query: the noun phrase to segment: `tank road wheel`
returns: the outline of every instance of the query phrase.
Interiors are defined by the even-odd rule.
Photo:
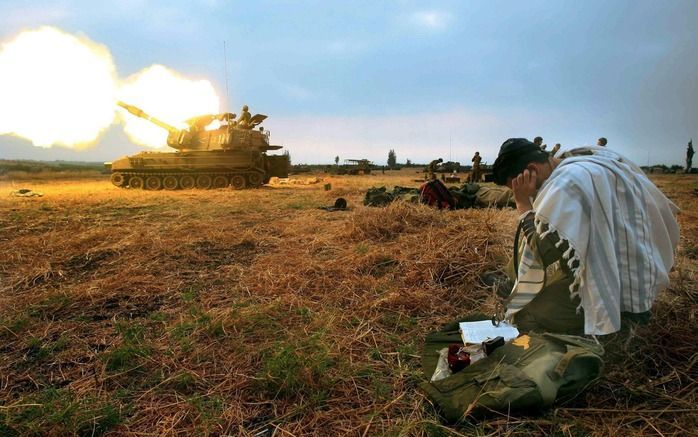
[[[212,187],[217,189],[220,188],[224,188],[228,186],[229,182],[226,176],[220,175],[213,177]]]
[[[179,184],[180,188],[185,189],[190,189],[194,188],[195,184],[195,180],[193,176],[189,175],[184,175],[180,177]]]
[[[110,179],[112,184],[118,187],[124,187],[126,184],[126,180],[125,176],[121,173],[113,173]]]
[[[145,180],[145,188],[148,190],[158,190],[162,188],[162,182],[159,176],[148,176]]]
[[[162,183],[164,188],[167,190],[176,190],[178,186],[178,181],[176,177],[171,175],[167,175],[169,176],[165,176]]]
[[[231,184],[234,189],[239,190],[245,188],[246,184],[246,181],[243,175],[233,175],[231,179]]]
[[[196,180],[196,188],[201,189],[210,189],[212,184],[212,180],[211,176],[207,175],[199,175]]]
[[[262,185],[263,178],[261,174],[257,173],[250,173],[248,176],[248,181],[250,186],[253,187],[258,187]]]
[[[129,187],[133,189],[139,189],[143,188],[144,185],[144,181],[142,177],[138,176],[131,176],[129,180]]]

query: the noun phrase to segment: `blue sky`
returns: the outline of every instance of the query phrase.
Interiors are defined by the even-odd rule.
[[[226,108],[236,113],[244,102],[254,111],[270,115],[266,127],[272,131],[272,142],[286,146],[294,162],[329,162],[338,154],[342,159],[367,157],[383,164],[390,148],[395,149],[399,160],[428,161],[437,157],[468,162],[476,149],[491,163],[505,138],[543,136],[547,144],[562,143],[564,148],[595,143],[598,136],[608,137],[610,146],[639,163],[683,163],[687,140],[698,135],[698,1],[595,1],[453,1],[431,2],[403,1],[258,1],[252,2],[201,0],[151,2],[142,0],[112,2],[35,0],[31,2],[1,1],[0,38],[4,42],[22,30],[50,24],[71,33],[82,34],[110,49],[121,78],[158,62],[190,77],[209,79],[225,100],[226,91],[222,41],[227,45],[229,99]],[[108,160],[140,150],[126,139],[119,126],[113,126],[93,149],[79,152],[60,148],[40,149],[25,141],[7,136],[0,137],[0,158]]]

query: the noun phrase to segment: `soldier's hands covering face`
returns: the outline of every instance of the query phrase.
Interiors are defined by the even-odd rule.
[[[522,213],[532,209],[530,198],[534,196],[537,190],[537,180],[538,182],[537,172],[533,169],[531,170],[527,169],[515,177],[511,179],[511,188],[514,194],[514,198],[518,208]]]

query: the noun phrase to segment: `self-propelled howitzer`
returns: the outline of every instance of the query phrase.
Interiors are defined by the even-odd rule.
[[[253,116],[243,114],[237,121],[235,114],[229,113],[200,115],[186,121],[188,128],[179,129],[155,118],[134,106],[118,101],[118,105],[134,115],[147,120],[168,131],[167,145],[177,150],[176,152],[165,152],[149,151],[127,156],[106,164],[112,171],[111,182],[118,187],[143,188],[150,190],[166,189],[170,190],[198,188],[203,189],[232,187],[238,189],[261,186],[273,176],[287,177],[290,164],[288,155],[267,155],[268,151],[281,149],[281,146],[269,145],[269,132],[257,126],[268,117],[261,114]]]

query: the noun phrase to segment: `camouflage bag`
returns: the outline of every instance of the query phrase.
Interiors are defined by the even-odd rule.
[[[557,334],[530,334],[522,336],[496,349],[488,356],[472,364],[461,371],[438,381],[421,383],[420,387],[441,411],[448,421],[456,422],[470,416],[480,417],[490,412],[536,411],[551,406],[554,402],[575,397],[601,376],[603,347],[592,340],[580,337]],[[458,331],[431,334],[427,339],[423,356],[424,372],[430,378],[436,366],[436,355],[443,345],[461,339]]]
[[[396,200],[399,199],[409,203],[418,203],[420,195],[418,189],[414,188],[395,186],[392,192],[393,195]]]
[[[368,189],[363,202],[365,206],[386,206],[394,200],[394,196],[390,193],[386,191],[386,187],[381,187],[379,188],[373,187]]]

